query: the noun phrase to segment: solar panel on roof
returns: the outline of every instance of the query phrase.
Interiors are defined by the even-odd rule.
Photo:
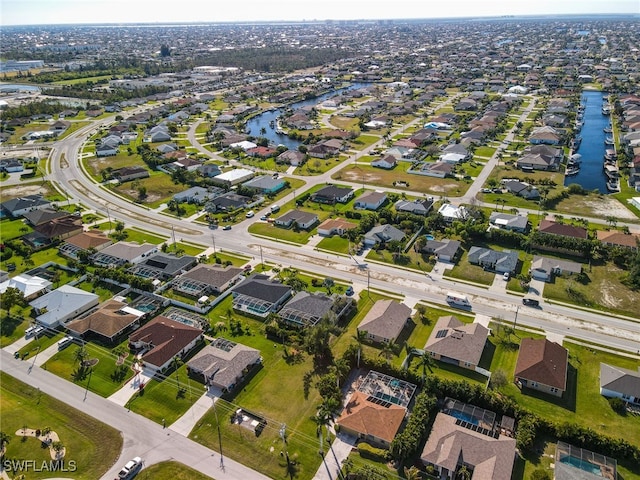
[[[444,329],[443,330],[439,330],[436,334],[436,338],[442,338],[446,336],[448,331],[449,330]]]

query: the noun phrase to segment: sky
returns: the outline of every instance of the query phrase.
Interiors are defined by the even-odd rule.
[[[235,21],[319,20],[473,17],[517,15],[592,14],[596,13],[631,14],[640,15],[640,0],[428,0],[201,0],[0,0],[0,25],[100,23],[228,22]]]

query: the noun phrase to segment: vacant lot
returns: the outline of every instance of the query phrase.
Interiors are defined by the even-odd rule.
[[[58,434],[66,449],[66,459],[75,461],[78,469],[72,478],[93,480],[102,476],[118,457],[123,443],[118,431],[92,418],[80,411],[76,410],[5,374],[0,372],[0,403],[2,414],[0,421],[0,430],[9,435],[10,439],[5,458],[13,460],[35,460],[39,466],[42,461],[50,460],[49,450],[41,448],[40,442],[33,438],[22,438],[14,433],[24,427],[38,429],[49,427]],[[30,471],[28,478],[33,479],[51,478],[51,472],[47,471],[40,472]]]

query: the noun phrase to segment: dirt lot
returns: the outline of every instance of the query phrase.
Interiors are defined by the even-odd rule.
[[[19,197],[38,194],[47,195],[51,193],[47,185],[37,184],[32,184],[28,185],[19,185],[3,187],[2,190],[2,195],[3,201]]]
[[[561,202],[558,206],[558,210],[565,212],[570,212],[574,214],[599,217],[604,218],[611,216],[616,217],[619,221],[638,220],[635,214],[615,198],[605,195],[598,195],[600,196],[590,195],[585,197],[575,195]]]

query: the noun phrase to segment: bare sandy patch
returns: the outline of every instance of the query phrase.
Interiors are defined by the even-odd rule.
[[[23,196],[40,194],[45,195],[49,193],[48,187],[40,185],[32,185],[18,185],[7,187],[2,187],[2,196],[6,199],[11,198],[15,198]]]
[[[603,196],[595,200],[586,200],[582,202],[586,207],[593,211],[595,215],[604,217],[613,216],[620,220],[627,219],[632,220],[637,218],[635,214],[629,210],[620,202],[616,199],[608,196]]]

